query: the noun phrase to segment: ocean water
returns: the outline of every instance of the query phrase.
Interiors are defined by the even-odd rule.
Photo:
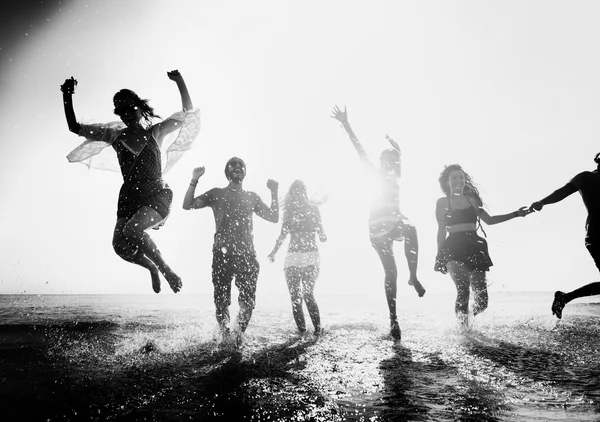
[[[424,298],[399,297],[401,342],[390,339],[384,296],[318,296],[324,330],[320,337],[296,334],[288,297],[258,297],[255,313],[240,348],[218,338],[211,295],[0,295],[0,421],[114,420],[119,421],[238,420],[273,421],[600,421],[600,298],[593,297],[568,304],[560,321],[550,314],[552,292],[491,292],[489,309],[474,320],[471,330],[458,331],[453,312],[454,294],[426,294]]]

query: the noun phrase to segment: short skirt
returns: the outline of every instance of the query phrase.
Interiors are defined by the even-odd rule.
[[[439,250],[435,260],[434,270],[446,274],[447,272],[447,265],[449,261],[457,261],[462,262],[472,269],[484,271],[488,271],[493,264],[488,252],[488,246],[486,240],[477,235],[477,231],[467,231],[463,232],[450,233]]]
[[[153,180],[146,180],[124,183],[120,190],[118,201],[117,218],[124,218],[129,219],[142,207],[147,206],[153,208],[162,216],[164,221],[169,215],[173,196],[173,192],[163,180],[159,179]]]

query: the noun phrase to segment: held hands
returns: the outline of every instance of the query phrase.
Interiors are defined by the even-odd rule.
[[[518,210],[514,212],[516,218],[517,217],[524,217],[532,212],[531,208],[530,208],[523,206],[522,208],[521,206]]]
[[[535,201],[529,208],[529,212],[540,211],[541,211],[544,205],[541,201]]]
[[[272,179],[269,179],[267,182],[267,186],[270,191],[271,189],[271,192],[276,193],[278,189],[278,182]]]
[[[346,106],[342,112],[339,107],[335,105],[332,111],[332,116],[329,116],[339,121],[344,124],[345,122],[347,125],[348,121]]]
[[[178,70],[167,71],[167,76],[172,80],[176,82],[182,81],[184,79]]]
[[[65,94],[73,94],[78,81],[72,77],[67,79],[66,79],[64,83],[60,86],[61,91]]]
[[[205,172],[205,168],[206,167],[202,166],[194,169],[192,173],[192,178],[196,180],[198,180]]]

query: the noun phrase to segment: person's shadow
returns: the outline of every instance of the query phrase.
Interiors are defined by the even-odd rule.
[[[31,387],[28,393],[19,397],[8,406],[7,420],[117,420],[121,421],[190,419],[197,420],[285,420],[311,414],[328,419],[327,415],[336,414],[336,405],[325,397],[310,381],[297,374],[306,366],[302,355],[316,342],[317,338],[294,336],[280,344],[271,345],[250,353],[234,347],[215,347],[215,342],[202,342],[178,352],[162,352],[151,342],[141,345],[139,351],[123,356],[113,353],[117,338],[113,328],[109,327],[105,330],[69,330],[53,329],[47,334],[49,342],[64,342],[51,347],[64,350],[70,347],[78,352],[53,353],[39,349],[31,351],[32,360],[38,361],[39,371],[28,383]],[[87,347],[95,351],[76,355]]]
[[[596,412],[600,412],[600,355],[596,344],[590,344],[590,338],[579,339],[569,336],[569,332],[559,332],[555,351],[526,346],[495,339],[490,339],[481,335],[468,339],[464,344],[469,353],[492,361],[499,365],[508,369],[519,376],[524,377],[538,383],[548,383],[569,392],[573,395],[580,396],[593,400]],[[568,344],[568,349],[577,351],[578,356],[569,357],[560,351],[562,343]],[[581,341],[581,344],[573,344],[574,341]],[[592,348],[586,353],[585,348]],[[592,352],[595,356],[589,356]]]
[[[382,401],[377,405],[380,420],[385,421],[453,420],[470,421],[498,421],[496,414],[504,409],[502,402],[497,399],[494,391],[466,383],[459,377],[457,368],[447,362],[438,354],[428,354],[425,359],[414,359],[411,350],[401,345],[396,345],[394,357],[381,362],[380,366],[385,382]]]

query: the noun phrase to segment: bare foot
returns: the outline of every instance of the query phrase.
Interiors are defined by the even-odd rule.
[[[180,277],[176,274],[170,270],[169,271],[165,271],[163,274],[169,285],[175,294],[181,290],[182,286],[182,282]]]
[[[159,272],[155,270],[156,271],[151,271],[152,285],[152,287],[155,293],[160,293],[161,289],[161,284]]]
[[[423,297],[426,291],[426,289],[424,288],[416,277],[413,278],[411,277],[408,282],[408,285],[413,286],[418,294],[419,297]]]

